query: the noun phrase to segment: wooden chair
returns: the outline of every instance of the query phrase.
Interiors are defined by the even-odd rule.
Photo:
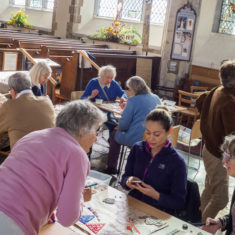
[[[199,96],[199,94],[196,94],[180,90],[178,90],[179,96],[178,105],[186,108],[185,110],[178,112],[180,113],[179,118],[179,124],[181,124],[184,116],[187,116],[187,121],[186,125],[188,128],[190,121],[190,119],[193,119],[193,124],[199,116],[199,113],[196,107],[196,100]],[[186,105],[183,105],[184,104]]]
[[[84,92],[85,91],[72,91],[71,94],[71,100],[75,100],[80,99]]]
[[[200,158],[199,160],[199,164],[197,168],[193,167],[192,167],[189,165],[190,161],[191,147],[195,147],[196,146],[200,143],[200,157],[201,159],[202,151],[202,134],[200,128],[200,119],[199,119],[195,121],[191,130],[191,134],[190,134],[189,138],[184,138],[180,140],[178,138],[178,143],[188,147],[188,157],[187,162],[188,168],[192,168],[198,171],[200,167]]]
[[[199,92],[208,91],[208,87],[194,86],[190,86],[190,92],[192,93]]]
[[[180,125],[176,125],[178,126],[173,126],[173,129],[169,137],[170,141],[171,139],[172,147],[173,145],[176,149],[177,144],[178,136],[180,128]]]
[[[5,134],[1,134],[0,137],[0,154],[4,156],[8,156],[10,152],[10,147],[9,138],[7,133],[3,133]]]

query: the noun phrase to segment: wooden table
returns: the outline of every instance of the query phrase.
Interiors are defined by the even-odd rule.
[[[101,104],[94,103],[94,105],[95,105],[101,109],[105,111],[111,112],[119,115],[122,115],[123,110],[120,108],[119,103],[120,102],[104,102]]]
[[[104,227],[100,231],[98,234],[110,234],[115,235],[122,234],[126,235],[137,234],[127,230],[127,226],[129,223],[126,219],[126,217],[130,217],[134,219],[134,224],[141,233],[147,235],[159,228],[163,228],[161,231],[153,233],[151,234],[167,234],[175,229],[179,230],[177,234],[189,234],[194,235],[198,234],[203,235],[210,234],[202,230],[176,218],[149,205],[133,198],[120,191],[117,190],[111,187],[107,187],[107,189],[103,191],[97,193],[93,196],[91,201],[85,203],[85,207],[82,215],[93,215],[87,208],[89,207],[93,209],[99,217],[100,221],[98,222],[97,218],[92,219],[89,223],[105,223]],[[160,227],[153,225],[148,225],[144,222],[146,218],[151,216],[160,219],[163,224],[165,224]],[[85,225],[80,222],[75,223],[80,227],[86,230],[89,234],[93,235],[94,233],[88,229]],[[109,204],[102,202],[106,198],[111,198],[115,199],[115,204]],[[182,227],[186,223],[188,227],[187,230],[183,230]],[[162,227],[169,225],[165,228]]]
[[[161,228],[168,225],[169,226],[153,234],[165,235],[176,229],[179,230],[176,235],[199,235],[208,235],[209,233],[178,219],[147,204],[135,199],[116,189],[103,184],[95,178],[89,177],[89,183],[98,183],[98,185],[92,189],[94,193],[90,202],[86,202],[82,215],[95,215],[87,208],[90,207],[95,211],[100,220],[99,222],[96,217],[87,224],[104,223],[104,227],[96,234],[105,235],[127,235],[138,234],[127,230],[128,221],[126,220],[126,216],[135,219],[133,223],[142,235],[149,235],[151,231]],[[94,235],[94,233],[85,225],[78,221],[75,225],[69,228],[65,228],[58,223],[45,225],[45,226],[41,228],[39,235],[72,235],[81,234]],[[143,216],[148,217],[152,216],[161,220],[165,225],[158,227],[154,225],[148,225],[144,223]],[[109,204],[102,202],[106,198],[113,198],[116,202],[113,204]],[[181,229],[185,223],[189,227],[185,230]]]
[[[187,107],[179,106],[175,105],[173,106],[169,106],[165,105],[171,114],[183,111],[187,110]]]
[[[39,235],[71,235],[82,234],[80,233],[73,232],[70,228],[66,228],[61,225],[60,224],[56,222],[57,223],[49,224],[48,224],[42,227],[39,233]]]

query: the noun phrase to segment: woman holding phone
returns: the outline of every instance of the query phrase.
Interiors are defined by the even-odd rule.
[[[132,148],[129,156],[121,184],[124,188],[130,191],[129,195],[134,197],[157,208],[174,215],[179,211],[183,209],[186,195],[186,187],[187,179],[185,162],[182,156],[177,152],[168,139],[168,137],[172,129],[172,119],[166,110],[162,109],[155,109],[148,114],[146,118],[146,126],[145,133],[146,141],[137,142]]]

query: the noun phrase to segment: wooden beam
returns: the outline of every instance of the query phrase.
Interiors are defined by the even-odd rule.
[[[36,64],[37,63],[31,55],[23,48],[19,48],[19,49],[22,53],[22,54],[26,56],[26,58],[32,62],[34,64]],[[55,80],[51,77],[50,76],[49,81],[54,85],[58,84],[57,83],[56,80]]]

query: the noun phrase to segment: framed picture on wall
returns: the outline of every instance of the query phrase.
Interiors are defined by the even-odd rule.
[[[17,70],[18,54],[17,52],[3,52],[3,59],[2,70],[5,71],[15,71]]]
[[[196,18],[196,13],[195,11],[190,4],[187,4],[180,8],[177,12],[175,24],[174,35],[172,47],[171,56],[172,59],[188,61],[190,60],[192,45],[194,33]]]

